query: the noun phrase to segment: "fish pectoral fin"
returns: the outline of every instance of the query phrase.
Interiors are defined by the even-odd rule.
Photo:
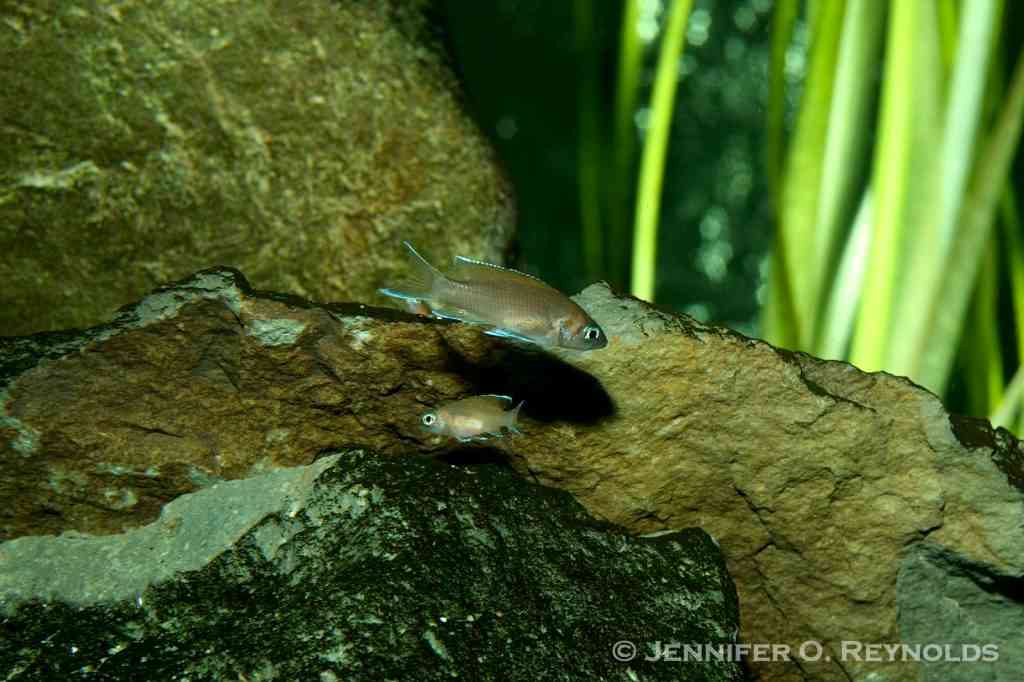
[[[475,325],[484,325],[488,323],[475,319],[466,312],[459,310],[447,310],[432,308],[431,313],[437,318],[455,321]]]
[[[456,437],[458,441],[462,443],[483,442],[489,440],[489,436],[485,434],[483,435],[472,436],[464,437]]]
[[[469,322],[466,317],[456,313],[437,309],[432,309],[432,314],[442,319],[464,322]]]
[[[423,295],[414,295],[414,294],[388,288],[380,288],[377,292],[389,297],[409,301],[420,301]]]
[[[528,343],[536,345],[539,345],[538,342],[530,338],[512,331],[501,328],[491,328],[484,332],[485,335]]]

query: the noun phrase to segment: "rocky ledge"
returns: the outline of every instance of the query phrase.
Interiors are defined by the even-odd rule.
[[[250,289],[238,272],[216,268],[155,292],[104,325],[90,330],[0,339],[0,494],[14,503],[0,508],[0,538],[64,534],[62,538],[26,538],[1,545],[7,557],[19,543],[70,542],[68,533],[119,534],[157,522],[169,502],[189,493],[216,494],[230,480],[280,475],[281,468],[318,466],[323,453],[364,449],[415,468],[422,458],[473,468],[507,464],[531,482],[567,490],[593,515],[640,535],[700,526],[718,540],[739,593],[743,642],[788,646],[791,655],[751,661],[753,672],[766,680],[1011,680],[1020,668],[1024,641],[1024,533],[1024,456],[1015,438],[983,421],[949,415],[936,397],[904,379],[775,349],[768,344],[663,312],[595,284],[577,297],[611,338],[607,349],[585,353],[545,352],[502,344],[469,327],[356,304],[324,305]],[[436,438],[420,430],[418,416],[437,404],[476,393],[505,393],[527,401],[520,424],[524,434],[469,447]],[[675,631],[643,633],[658,642],[678,638]],[[988,645],[985,661],[959,653]],[[877,651],[884,643],[900,647],[896,654]],[[409,571],[428,570],[419,559]],[[687,666],[668,664],[676,675]]]

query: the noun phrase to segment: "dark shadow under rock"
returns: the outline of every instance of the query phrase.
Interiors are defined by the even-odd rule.
[[[489,466],[513,469],[510,454],[503,450],[482,443],[464,445],[447,452],[437,457],[438,461],[457,467],[472,467]]]
[[[534,420],[545,423],[565,422],[583,425],[594,425],[615,415],[615,406],[611,397],[596,377],[539,348],[512,346],[484,365],[476,365],[455,354],[449,357],[448,370],[466,378],[473,384],[475,393],[509,395],[515,402],[526,400],[522,412]]]

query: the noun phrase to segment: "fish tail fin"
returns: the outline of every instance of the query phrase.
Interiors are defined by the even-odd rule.
[[[403,244],[412,256],[413,270],[402,283],[399,288],[382,288],[377,291],[387,296],[408,301],[425,301],[429,304],[436,289],[437,285],[447,281],[444,275],[433,266],[417,252],[410,242],[404,240]]]

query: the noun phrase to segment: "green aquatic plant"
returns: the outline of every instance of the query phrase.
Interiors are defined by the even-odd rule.
[[[1022,226],[1017,208],[1018,204],[1012,186],[1007,186],[1000,207],[1003,243],[1005,244],[1008,264],[1009,291],[1012,305],[1014,328],[1019,331],[1016,335],[1016,354],[1018,358],[1024,358],[1024,333],[1019,332],[1024,329],[1024,246],[1021,235]],[[1024,412],[1020,411],[1021,400],[1024,395],[1024,364],[1020,364],[1000,399],[992,410],[991,417],[993,424],[1012,428],[1017,435],[1024,434]],[[1016,422],[1013,415],[1017,415]]]
[[[670,0],[660,34],[659,54],[650,100],[645,112],[647,121],[639,170],[636,163],[637,114],[644,68],[645,38],[641,38],[641,0],[625,0],[621,5],[614,99],[611,108],[610,137],[606,139],[601,113],[606,103],[599,85],[601,66],[597,53],[596,17],[603,8],[585,0],[575,0],[574,7],[574,27],[580,74],[577,84],[577,164],[583,264],[588,279],[605,278],[616,288],[627,288],[641,298],[653,301],[659,213],[670,128],[674,113],[674,99],[680,77],[679,62],[682,53],[692,0]]]
[[[679,80],[679,61],[683,48],[686,24],[692,5],[692,0],[673,0],[664,29],[649,111],[649,118],[638,181],[631,278],[631,292],[638,298],[654,301],[655,270],[657,257],[657,237],[666,152],[668,146],[669,130],[673,114],[675,94]]]
[[[1007,88],[1001,87],[1001,2],[982,0],[959,4],[910,0],[855,0],[815,3],[807,19],[811,37],[808,72],[791,138],[782,142],[782,67],[795,15],[794,3],[785,0],[776,9],[770,98],[768,162],[778,227],[762,330],[772,342],[829,357],[846,359],[866,370],[882,369],[907,376],[942,395],[947,390],[960,348],[971,407],[987,413],[1005,398],[997,303],[1003,280],[1010,280],[1018,340],[1024,335],[1024,266],[1018,226],[1006,226],[1003,246],[993,228],[1001,201],[1004,226],[1015,211],[1014,197],[1007,190],[1011,165],[1019,141],[1024,107],[1024,60],[1019,56]],[[1006,423],[1015,416],[1020,401],[1018,389],[995,415]],[[1019,341],[1017,357],[1024,357],[1024,341]],[[967,325],[981,332],[963,336]],[[1001,269],[1005,250],[1009,274]]]
[[[636,150],[635,135],[635,116],[639,95],[644,52],[638,29],[640,0],[624,0],[620,24],[619,43],[613,124],[612,167],[613,175],[608,187],[609,244],[608,255],[608,276],[614,286],[623,288],[628,284],[631,254],[632,218],[633,213],[630,202],[635,181],[634,163]]]
[[[825,2],[776,1],[774,6],[766,126],[766,177],[777,225],[760,322],[762,335],[778,345],[849,361],[868,371],[881,369],[908,376],[943,396],[957,372],[956,386],[971,411],[1024,432],[1024,373],[1011,371],[1024,357],[1024,249],[1017,200],[1010,178],[1024,115],[1024,62],[1020,48],[1007,43],[1002,1],[832,0]],[[599,159],[592,142],[601,127],[581,104],[580,131],[591,145],[580,144],[581,200],[587,270],[604,267],[607,278],[645,300],[654,300],[665,160],[688,18],[693,4],[688,0],[665,2],[639,169],[635,169],[634,131],[643,62],[643,42],[637,35],[639,0],[623,2],[611,142],[607,158]],[[787,130],[787,101],[793,99],[785,76],[797,26],[807,28],[806,68],[791,130]],[[579,35],[593,37],[589,4],[576,5]],[[632,232],[627,219],[633,173],[637,172]],[[592,80],[582,79],[580,92],[599,98]]]

